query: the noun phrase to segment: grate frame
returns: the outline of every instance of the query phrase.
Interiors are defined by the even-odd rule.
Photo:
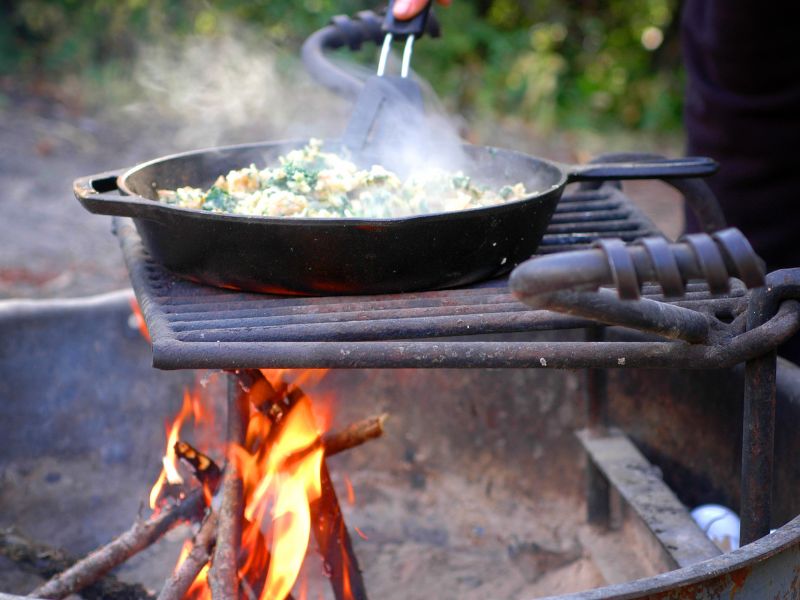
[[[589,342],[486,341],[486,335],[583,329],[597,324],[591,321],[525,306],[509,294],[506,277],[455,289],[374,296],[290,297],[227,290],[194,283],[176,276],[149,257],[131,219],[114,218],[114,224],[137,297],[152,338],[154,367],[168,369],[195,368],[312,367],[535,367],[625,366],[628,358],[618,342]],[[617,237],[629,242],[643,236],[662,235],[653,223],[616,185],[607,184],[595,190],[571,190],[561,198],[537,255],[587,248],[600,238]],[[711,312],[733,314],[741,311],[744,289],[735,286],[727,297],[711,296],[705,284],[690,284],[687,294],[677,304]],[[647,366],[658,366],[675,353],[677,342],[642,342],[638,351]],[[644,288],[643,295],[661,299],[659,287]]]

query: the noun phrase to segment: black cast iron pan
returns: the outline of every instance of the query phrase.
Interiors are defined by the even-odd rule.
[[[686,158],[639,163],[564,165],[509,150],[465,145],[464,150],[471,163],[468,174],[479,182],[495,186],[522,182],[530,192],[525,198],[497,206],[391,219],[358,219],[276,218],[219,214],[158,203],[156,190],[188,186],[209,188],[217,176],[253,163],[261,166],[275,163],[287,150],[304,145],[305,141],[246,145],[192,152],[160,158],[128,169],[80,178],[74,182],[74,194],[86,209],[94,213],[132,217],[146,247],[153,258],[183,277],[216,286],[269,293],[319,295],[394,293],[459,286],[502,274],[534,254],[566,184],[574,181],[655,178],[682,178],[708,175],[716,171],[716,163],[709,158]],[[336,142],[329,142],[325,149],[336,149]]]

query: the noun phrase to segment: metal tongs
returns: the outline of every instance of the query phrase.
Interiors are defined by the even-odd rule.
[[[358,154],[368,150],[380,151],[381,147],[391,146],[403,132],[410,133],[417,139],[424,137],[425,114],[421,89],[417,83],[409,77],[411,59],[415,40],[422,36],[425,31],[432,2],[428,1],[422,11],[411,19],[403,21],[396,19],[393,14],[394,0],[390,0],[382,28],[385,33],[376,74],[367,78],[356,102],[342,140],[345,147]],[[405,39],[400,75],[386,75],[386,68],[392,44],[395,39]]]

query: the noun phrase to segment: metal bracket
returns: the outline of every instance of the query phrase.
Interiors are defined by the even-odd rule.
[[[676,568],[689,566],[721,554],[720,550],[708,539],[692,519],[687,510],[658,474],[658,470],[644,457],[625,434],[618,430],[614,429],[600,436],[588,430],[578,431],[577,436],[592,463],[596,466],[643,522],[658,541],[662,549],[670,558]]]
[[[639,297],[642,284],[646,282],[659,282],[665,296],[684,291],[686,282],[699,279],[707,281],[712,293],[728,292],[730,277],[739,277],[749,288],[763,285],[765,267],[743,235],[735,228],[711,234],[698,234],[688,237],[685,242],[669,244],[658,238],[626,246],[619,240],[600,240],[595,249],[576,251],[534,258],[516,268],[510,278],[510,288],[516,297],[530,306],[588,318],[606,324],[625,326],[671,338],[696,343],[707,341],[715,329],[724,329],[724,325],[712,317],[689,309]],[[618,293],[599,287],[614,284]]]

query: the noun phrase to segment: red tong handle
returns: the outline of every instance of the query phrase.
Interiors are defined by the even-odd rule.
[[[428,18],[433,0],[428,0],[425,4],[423,10],[409,20],[399,20],[394,16],[393,11],[395,0],[389,0],[387,11],[382,27],[382,31],[387,34],[391,34],[396,38],[404,38],[412,35],[416,38],[421,37],[426,29]]]

